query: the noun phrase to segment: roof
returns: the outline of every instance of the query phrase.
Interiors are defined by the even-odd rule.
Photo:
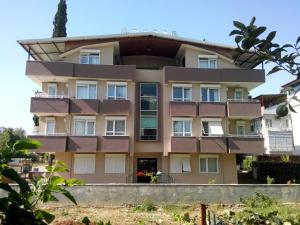
[[[219,54],[232,59],[232,51],[236,48],[232,46],[220,44],[192,39],[180,37],[174,35],[170,35],[154,32],[141,32],[139,33],[127,33],[107,35],[86,36],[68,37],[49,38],[41,39],[36,39],[18,40],[17,42],[36,60],[55,61],[60,59],[59,56],[60,55],[75,48],[75,47],[79,45],[79,42],[86,43],[86,45],[98,43],[102,43],[118,41],[124,43],[127,41],[127,46],[132,47],[132,45],[128,45],[128,41],[135,40],[133,39],[139,40],[143,39],[145,40],[149,40],[149,43],[154,44],[152,43],[158,40],[163,41],[170,43],[173,43],[171,47],[179,48],[177,45],[187,44],[198,47],[217,52]],[[237,65],[246,68],[254,68],[261,61],[257,61],[255,55],[248,54],[244,53],[236,62]],[[165,49],[171,49],[170,47],[166,46]],[[164,45],[160,46],[164,48]],[[166,55],[169,56],[171,53]],[[177,43],[175,46],[174,43]]]
[[[300,84],[300,78],[298,78],[281,86],[283,88],[284,88],[297,85],[298,84]]]
[[[264,94],[256,97],[253,99],[257,99],[260,100],[261,104],[267,108],[268,108],[274,105],[277,105],[285,101],[287,97],[286,94]]]

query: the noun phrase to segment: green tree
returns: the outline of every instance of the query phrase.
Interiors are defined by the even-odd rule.
[[[255,26],[256,17],[253,17],[248,26],[238,21],[234,21],[233,24],[237,28],[231,31],[230,36],[234,36],[237,47],[233,53],[233,57],[235,61],[239,61],[242,55],[246,54],[251,56],[252,59],[258,64],[263,62],[268,63],[273,63],[273,68],[269,71],[267,75],[275,73],[279,71],[285,71],[290,74],[296,77],[296,79],[300,79],[300,65],[299,61],[300,57],[300,35],[296,40],[294,44],[288,44],[280,45],[273,41],[276,35],[276,31],[273,31],[267,34],[266,33],[267,28],[264,26]],[[290,104],[290,100],[294,99],[300,102],[296,95],[299,90],[293,90],[294,94],[291,99],[285,102],[285,104],[278,107],[276,113],[277,111],[278,116],[284,116],[288,113],[288,109],[293,112],[296,112]]]
[[[66,37],[67,35],[66,29],[67,17],[67,7],[66,0],[60,0],[58,7],[53,23],[54,27],[52,37]]]

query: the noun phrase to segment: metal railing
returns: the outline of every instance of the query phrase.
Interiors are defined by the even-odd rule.
[[[171,183],[175,183],[175,179],[171,176],[165,173],[161,173],[158,175],[154,175],[157,176],[157,180],[155,184],[160,184]],[[126,177],[126,183],[146,183],[144,182],[139,181],[139,176],[138,178],[137,173],[134,173],[130,174],[130,175]]]
[[[62,95],[50,95],[46,93],[42,92],[36,92],[35,95],[35,97],[42,98],[58,98],[62,99],[65,98],[69,98],[68,96]]]
[[[258,103],[261,102],[257,99],[227,99],[228,102],[247,102],[251,103],[252,102]]]
[[[43,133],[31,133],[33,134],[29,134],[29,136],[66,136],[69,134],[65,133],[55,133],[51,134]]]

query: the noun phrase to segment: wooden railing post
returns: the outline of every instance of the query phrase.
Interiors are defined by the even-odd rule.
[[[207,225],[206,222],[206,210],[207,208],[205,204],[201,204],[201,225]]]

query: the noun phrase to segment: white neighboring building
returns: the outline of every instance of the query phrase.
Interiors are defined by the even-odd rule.
[[[0,134],[4,132],[3,131],[5,130],[5,127],[0,127]]]
[[[293,134],[291,114],[290,111],[287,116],[279,118],[276,114],[276,110],[279,105],[283,103],[286,99],[286,94],[272,94],[270,95],[261,95],[255,98],[260,100],[262,104],[262,114],[263,114],[261,126],[262,133],[264,137],[265,154],[270,155],[282,155],[280,154],[298,155],[295,151],[293,140]]]
[[[293,89],[287,92],[287,97],[296,112],[296,113],[291,112],[292,126],[293,131],[293,135],[295,151],[299,156],[300,154],[300,80],[299,78],[297,79],[292,81],[282,86],[284,89],[289,88],[289,87]],[[293,99],[293,97],[298,99],[297,100]]]

